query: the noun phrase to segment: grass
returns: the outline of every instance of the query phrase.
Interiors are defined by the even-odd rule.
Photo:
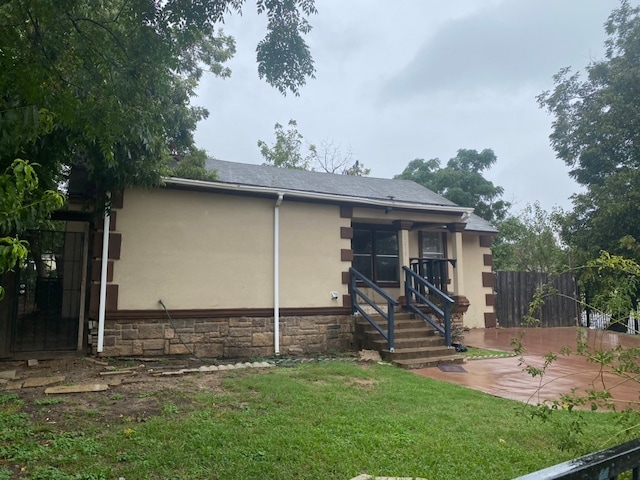
[[[505,357],[510,357],[515,356],[514,351],[507,351],[487,349],[471,347],[467,346],[467,352],[465,352],[465,355],[469,360],[486,358]]]
[[[221,392],[181,392],[191,403],[179,407],[167,400],[161,414],[141,423],[115,422],[107,425],[88,415],[74,419],[74,431],[61,431],[57,425],[37,425],[23,411],[24,404],[17,395],[0,395],[0,478],[47,479],[51,480],[132,478],[141,479],[348,479],[362,473],[381,476],[418,476],[431,479],[509,479],[602,447],[598,439],[611,438],[618,429],[615,414],[591,412],[558,412],[551,421],[543,422],[530,416],[534,408],[454,385],[429,379],[386,365],[361,365],[350,362],[327,362],[259,372],[252,370],[234,371],[234,376],[225,378]],[[584,436],[567,452],[566,431],[577,414],[583,416]]]

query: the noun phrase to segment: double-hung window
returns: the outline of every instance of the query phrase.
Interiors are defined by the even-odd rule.
[[[355,226],[352,247],[354,256],[353,267],[368,278],[377,283],[384,284],[394,284],[399,282],[399,267],[398,238],[397,231],[374,226]]]
[[[445,246],[442,232],[427,232],[423,231],[420,236],[421,238],[421,258],[438,259],[442,259],[446,257],[445,250]]]

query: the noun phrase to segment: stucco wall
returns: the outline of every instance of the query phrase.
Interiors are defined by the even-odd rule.
[[[121,257],[115,262],[113,283],[119,285],[118,310],[158,309],[159,298],[172,309],[263,308],[273,306],[273,234],[275,198],[271,199],[167,189],[143,190],[125,191],[124,208],[117,213],[117,231],[122,234]],[[340,248],[350,248],[350,240],[340,238],[340,226],[348,226],[348,219],[340,219],[338,206],[288,203],[286,197],[280,209],[280,306],[285,307],[307,307],[340,306],[347,287],[341,284],[341,272],[349,266],[340,261]],[[338,300],[331,300],[331,290],[339,292]],[[305,271],[313,274],[304,277]]]
[[[480,247],[479,234],[465,233],[463,237],[464,267],[464,292],[460,292],[469,299],[470,305],[468,310],[464,318],[464,323],[465,327],[474,328],[484,328],[485,324],[484,317],[485,312],[493,312],[493,306],[486,306],[486,294],[493,294],[493,287],[483,287],[482,278],[482,272],[491,272],[492,268],[490,265],[484,265],[484,254],[491,254],[491,248]]]
[[[342,306],[342,297],[348,293],[348,285],[342,285],[342,272],[346,272],[351,265],[350,261],[340,261],[341,249],[351,249],[351,239],[340,239],[340,227],[350,227],[350,218],[340,218],[340,208],[336,205],[315,204],[287,201],[286,196],[280,208],[280,307],[313,307]],[[332,299],[331,291],[338,292],[338,299]]]

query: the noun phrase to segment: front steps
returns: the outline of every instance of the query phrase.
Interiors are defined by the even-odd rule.
[[[464,363],[465,357],[457,353],[454,347],[445,347],[444,338],[422,319],[414,318],[413,314],[405,313],[394,313],[395,339],[394,352],[390,352],[386,341],[363,316],[358,316],[356,323],[356,338],[361,348],[378,351],[385,360],[406,369],[415,369],[438,366],[439,363],[459,364]],[[383,330],[387,330],[387,321],[378,315],[373,315],[374,319]]]

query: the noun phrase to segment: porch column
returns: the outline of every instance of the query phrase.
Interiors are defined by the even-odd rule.
[[[398,246],[399,250],[398,254],[399,258],[399,265],[400,297],[404,296],[405,280],[404,274],[402,270],[402,266],[409,266],[410,262],[409,239],[409,231],[413,224],[413,222],[397,220],[393,222],[398,229]]]
[[[453,292],[457,295],[464,295],[464,259],[463,250],[462,233],[466,225],[463,223],[454,223],[448,225],[448,229],[452,234],[453,258],[456,259],[456,265],[453,269],[453,276],[452,280],[453,284]]]

